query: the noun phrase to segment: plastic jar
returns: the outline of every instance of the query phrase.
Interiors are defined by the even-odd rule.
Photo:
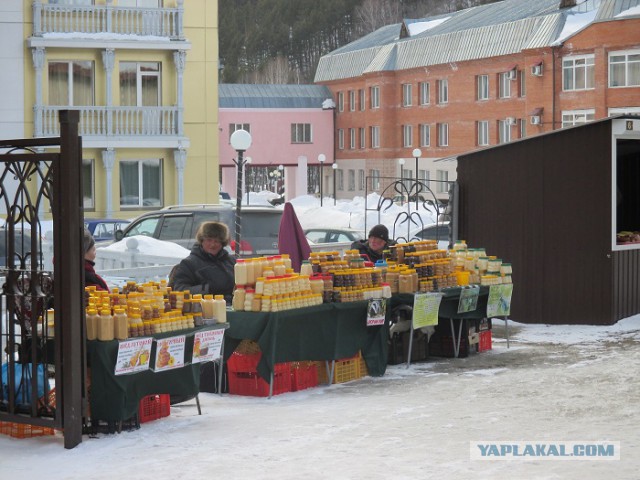
[[[238,259],[234,266],[234,273],[235,281],[236,285],[246,285],[248,280],[247,267],[246,263],[244,259]]]
[[[98,326],[97,335],[98,340],[105,341],[109,341],[114,339],[114,326],[113,317],[109,309],[104,309],[100,311],[100,318]]]
[[[233,295],[232,306],[234,311],[244,311],[244,308],[246,293],[244,285],[237,285]]]
[[[208,294],[203,297],[202,303],[202,313],[204,318],[215,318],[214,311],[214,295]]]
[[[226,303],[223,295],[215,295],[213,302],[213,316],[216,320],[217,323],[226,323],[227,319],[226,312]]]
[[[126,340],[128,337],[128,319],[126,314],[124,308],[115,308],[114,311],[114,316],[113,320],[114,324],[114,337],[119,340]]]
[[[87,340],[95,340],[97,337],[98,328],[98,324],[100,319],[100,315],[96,309],[88,309],[86,312],[86,332]]]

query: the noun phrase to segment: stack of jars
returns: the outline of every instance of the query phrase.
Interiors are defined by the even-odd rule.
[[[237,285],[233,295],[232,306],[235,311],[278,311],[314,305],[322,303],[322,295],[313,292],[309,275],[286,274],[281,276],[258,277],[256,283],[250,287],[245,285]]]

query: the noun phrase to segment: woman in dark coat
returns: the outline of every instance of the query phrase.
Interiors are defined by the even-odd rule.
[[[169,286],[176,291],[188,290],[192,294],[203,294],[224,295],[226,301],[231,302],[233,291],[235,285],[234,276],[234,270],[235,260],[224,247],[229,243],[229,232],[227,226],[219,222],[209,221],[201,224],[196,234],[196,242],[192,248],[190,255],[184,259],[176,266],[169,279]]]
[[[85,253],[84,258],[85,282],[85,286],[95,286],[97,290],[110,291],[106,283],[95,271],[96,248],[94,239],[90,232],[85,227],[84,231],[83,244]]]
[[[354,241],[351,248],[359,251],[360,254],[365,254],[372,263],[382,259],[384,250],[395,244],[393,240],[389,239],[389,233],[387,227],[381,224],[371,227],[367,240]]]

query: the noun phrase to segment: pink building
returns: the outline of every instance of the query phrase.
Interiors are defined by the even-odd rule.
[[[252,146],[243,154],[252,160],[245,166],[246,190],[255,191],[269,190],[279,193],[284,192],[287,199],[308,193],[319,194],[320,158],[324,158],[324,174],[323,191],[325,196],[332,195],[332,165],[334,161],[334,105],[330,91],[326,86],[312,85],[278,85],[222,84],[219,88],[219,152],[222,188],[232,196],[236,194],[237,177],[235,161],[237,154],[230,144],[230,136],[236,130],[245,129],[252,135]]]

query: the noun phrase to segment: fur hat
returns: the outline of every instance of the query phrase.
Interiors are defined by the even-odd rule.
[[[373,237],[381,239],[388,243],[389,239],[389,233],[387,227],[381,224],[373,226],[369,233],[368,238]]]
[[[91,247],[95,245],[95,241],[93,237],[87,228],[84,228],[83,245],[85,255],[91,248]]]
[[[201,224],[196,234],[196,240],[200,245],[205,238],[212,238],[218,240],[223,246],[227,246],[229,239],[229,231],[227,226],[222,223],[214,221],[208,221]]]

